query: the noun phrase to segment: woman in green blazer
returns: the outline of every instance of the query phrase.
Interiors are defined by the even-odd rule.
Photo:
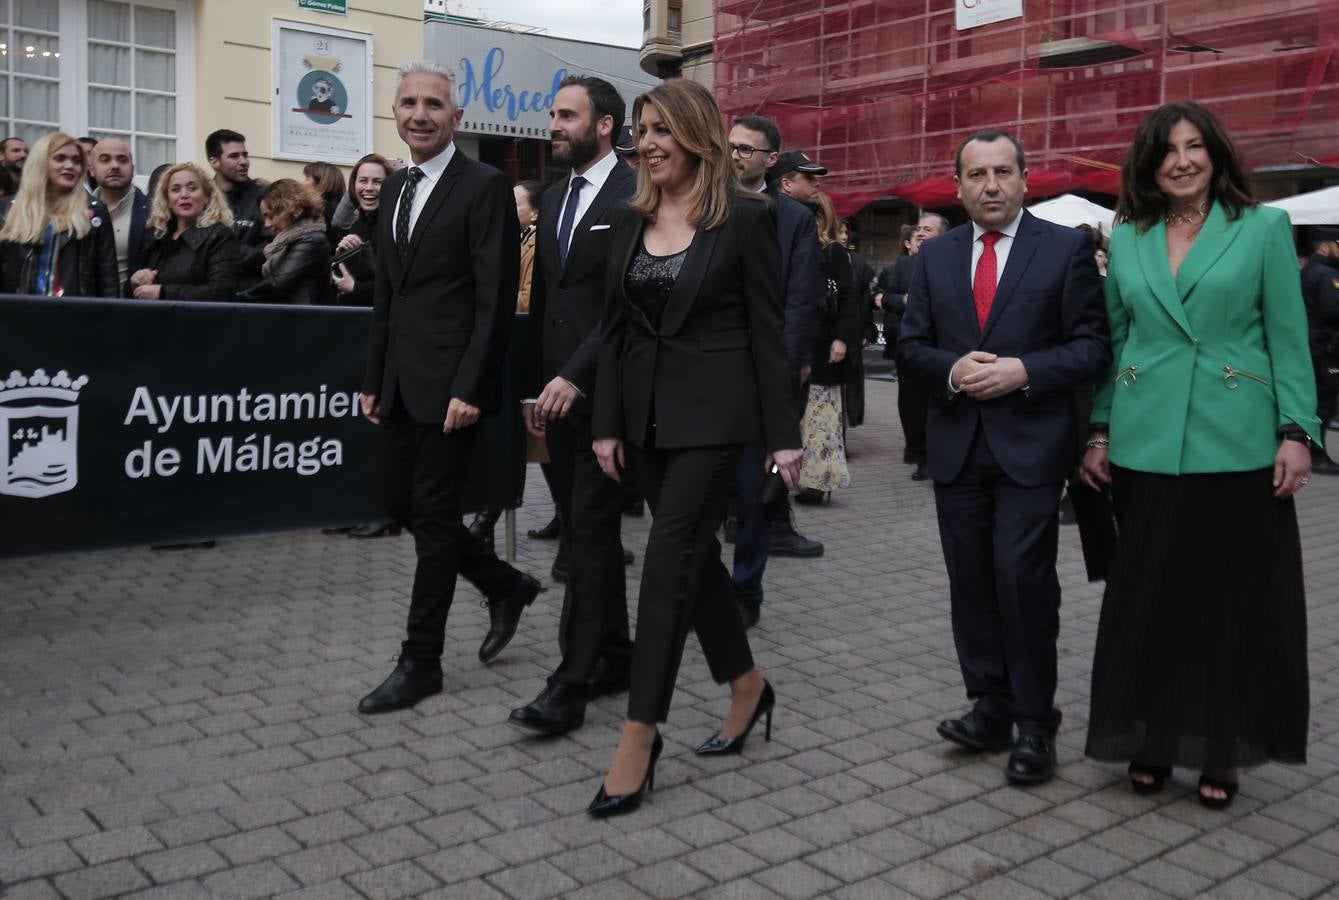
[[[1253,202],[1235,146],[1210,111],[1187,101],[1162,106],[1141,123],[1126,157],[1106,290],[1114,366],[1098,386],[1082,479],[1092,488],[1111,486],[1121,534],[1107,583],[1095,651],[1087,755],[1098,760],[1127,762],[1134,791],[1157,792],[1175,765],[1200,770],[1199,799],[1206,807],[1223,808],[1235,797],[1239,768],[1269,761],[1304,763],[1309,710],[1304,589],[1293,494],[1310,481],[1310,444],[1320,439],[1303,304],[1288,216]]]

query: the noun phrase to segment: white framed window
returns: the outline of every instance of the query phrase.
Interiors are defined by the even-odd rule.
[[[194,131],[194,13],[192,0],[0,0],[0,131],[32,141],[53,130],[99,138],[112,135],[124,137],[134,150],[137,174],[146,175],[157,165],[202,156],[189,145]]]
[[[5,125],[5,133],[20,136],[30,143],[38,137],[61,126],[61,43],[62,7],[50,0],[0,0],[0,105],[0,119]]]

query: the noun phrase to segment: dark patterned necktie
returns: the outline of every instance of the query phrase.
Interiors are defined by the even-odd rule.
[[[416,193],[416,186],[419,179],[423,177],[423,171],[417,167],[410,167],[407,173],[407,179],[401,195],[395,222],[395,243],[401,262],[406,258],[409,243],[410,221],[411,213]]]
[[[560,258],[560,266],[565,267],[576,212],[579,202],[579,195],[581,188],[588,182],[583,176],[574,176],[571,181],[569,193],[566,206],[563,211],[558,237]]]

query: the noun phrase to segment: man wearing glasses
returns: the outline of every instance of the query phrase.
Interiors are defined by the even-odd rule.
[[[759,115],[737,118],[729,134],[731,157],[743,188],[766,193],[776,203],[782,265],[782,280],[785,287],[784,332],[792,374],[792,390],[797,399],[796,418],[802,414],[803,404],[799,401],[809,374],[813,324],[823,284],[814,216],[809,208],[781,194],[778,184],[766,185],[765,173],[779,158],[782,137],[774,121]],[[770,522],[759,501],[766,450],[760,441],[746,447],[740,459],[737,479],[739,499],[732,579],[746,628],[758,623],[763,596],[762,577],[769,554],[809,557],[822,555],[824,546],[797,533],[788,503],[783,515],[778,509]]]

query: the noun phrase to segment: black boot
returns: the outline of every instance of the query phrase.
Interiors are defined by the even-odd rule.
[[[510,642],[516,631],[522,611],[533,602],[541,588],[540,582],[528,574],[520,573],[516,586],[508,594],[486,600],[483,604],[489,609],[490,627],[478,651],[478,657],[482,663],[489,663]]]
[[[800,535],[795,528],[793,511],[787,506],[784,519],[772,522],[769,549],[769,554],[773,556],[814,557],[824,555],[824,545]]]
[[[486,510],[476,514],[468,529],[473,536],[486,545],[491,552],[494,548],[494,534],[495,526],[501,514],[501,510]]]
[[[527,536],[536,539],[558,539],[560,532],[560,525],[558,517],[555,515],[545,526],[539,529],[532,529],[527,531]]]

